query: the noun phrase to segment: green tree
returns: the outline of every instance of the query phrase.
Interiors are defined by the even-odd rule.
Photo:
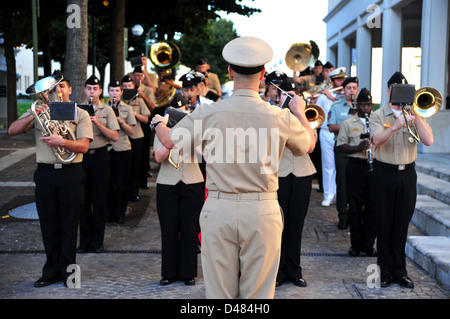
[[[206,57],[211,65],[211,71],[217,74],[222,84],[228,81],[228,74],[227,69],[228,63],[222,58],[222,50],[225,44],[238,36],[236,32],[232,21],[225,19],[210,19],[204,29],[198,30],[197,29],[193,30],[189,33],[183,35],[178,43],[181,51],[181,64],[182,64],[194,70],[200,57]]]

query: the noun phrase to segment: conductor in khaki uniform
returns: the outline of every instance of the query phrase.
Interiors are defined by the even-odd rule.
[[[282,238],[280,263],[277,276],[276,285],[280,286],[286,281],[292,281],[295,286],[302,287],[307,287],[307,282],[303,278],[300,262],[302,232],[309,205],[312,186],[312,178],[316,171],[309,154],[301,156],[294,156],[290,149],[285,149],[282,155],[279,167],[278,174],[279,187],[278,192],[278,200],[284,216],[284,226]],[[280,99],[282,104],[288,94],[298,94],[298,88],[295,82],[292,78],[287,78],[278,86],[286,92],[281,92]]]
[[[405,248],[407,236],[408,226],[414,212],[417,193],[416,189],[417,177],[415,169],[415,161],[417,157],[417,145],[405,125],[405,120],[400,106],[388,103],[370,115],[370,130],[373,135],[373,143],[375,147],[374,173],[375,209],[377,216],[377,242],[378,258],[377,262],[381,271],[381,287],[387,287],[394,281],[406,288],[414,288],[414,283],[407,275],[406,267]],[[434,138],[430,127],[422,118],[411,110],[412,114],[407,116],[408,123],[414,122],[421,141],[424,145],[429,146],[433,144]],[[387,93],[390,97],[392,84],[407,84],[405,77],[399,72],[395,72],[388,82]]]
[[[35,125],[37,169],[34,176],[36,186],[35,193],[36,205],[47,259],[42,270],[42,276],[34,283],[34,287],[40,288],[62,280],[65,284],[68,277],[67,268],[70,264],[76,264],[76,251],[78,220],[81,208],[80,200],[83,196],[84,192],[85,175],[82,168],[83,154],[87,152],[90,142],[93,138],[92,126],[88,113],[78,107],[76,120],[65,122],[76,136],[76,140],[64,139],[56,133],[43,138],[39,126]],[[35,118],[30,110],[10,125],[8,133],[12,135],[24,133],[35,124]],[[51,148],[64,147],[70,152],[79,153],[70,164],[61,164]],[[57,85],[57,92],[61,95],[64,102],[70,102],[69,97],[72,91],[69,80],[63,78]],[[40,114],[48,106],[38,106],[35,113]]]
[[[228,70],[230,79],[234,80],[234,92],[232,96],[216,103],[201,105],[183,119],[171,130],[164,126],[169,117],[155,116],[152,123],[162,144],[170,149],[175,146],[184,154],[191,154],[194,147],[201,145],[206,166],[208,196],[201,213],[200,222],[202,237],[202,264],[207,298],[273,298],[279,260],[283,225],[281,213],[277,198],[278,180],[277,171],[282,152],[287,146],[295,156],[305,155],[314,149],[313,133],[304,114],[305,102],[296,95],[290,103],[292,114],[287,110],[276,108],[261,99],[258,93],[259,85],[265,74],[264,65],[273,58],[273,50],[266,42],[254,37],[242,37],[230,41],[223,49],[223,57],[230,64]]]

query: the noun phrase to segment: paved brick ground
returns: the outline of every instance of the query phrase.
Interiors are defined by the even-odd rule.
[[[40,277],[42,266],[45,259],[38,220],[8,217],[9,209],[34,201],[34,187],[12,187],[7,182],[32,182],[35,166],[33,154],[0,172],[0,216],[0,299],[174,299],[201,300],[205,298],[200,256],[199,254],[199,273],[196,286],[186,286],[180,282],[167,286],[159,286],[161,260],[160,229],[155,207],[155,180],[157,165],[152,161],[154,176],[148,180],[152,186],[149,190],[141,190],[141,200],[136,203],[130,203],[130,210],[123,225],[107,224],[105,242],[105,252],[100,254],[77,254],[77,263],[81,269],[81,288],[67,289],[61,283],[39,289],[33,288],[33,282]],[[395,284],[385,289],[367,287],[366,281],[368,276],[367,267],[376,263],[376,258],[362,257],[349,257],[347,253],[349,246],[349,231],[337,230],[337,212],[334,205],[328,208],[321,207],[322,194],[313,190],[310,207],[304,230],[301,262],[304,277],[308,283],[308,288],[298,288],[289,283],[277,288],[275,298],[279,300],[308,299],[346,300],[363,299],[449,299],[449,294],[442,290],[438,283],[409,260],[407,264],[409,275],[417,286],[413,289],[404,289]],[[7,156],[17,149],[34,146],[32,142],[16,140],[0,139],[0,156]],[[419,231],[411,224],[409,235],[420,235]]]

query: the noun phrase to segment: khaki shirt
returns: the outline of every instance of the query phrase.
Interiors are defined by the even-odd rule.
[[[278,173],[279,177],[285,177],[292,173],[295,177],[303,177],[312,175],[316,173],[316,170],[314,165],[310,158],[309,154],[301,156],[294,156],[289,149],[285,149],[283,152],[279,167]]]
[[[120,119],[127,124],[132,126],[136,126],[136,119],[132,107],[121,100],[118,105],[119,115]],[[131,143],[126,133],[122,127],[120,127],[117,141],[112,143],[113,149],[118,152],[124,151],[131,150]],[[108,105],[108,106],[112,111],[112,107]],[[114,115],[114,110],[113,113]]]
[[[155,93],[152,88],[146,85],[142,82],[140,86],[141,89],[146,96],[153,102],[157,101],[156,100],[155,95]]]
[[[337,147],[346,144],[350,146],[357,146],[361,143],[362,139],[360,138],[361,134],[365,134],[366,132],[365,118],[361,120],[357,113],[354,116],[344,121],[341,125],[336,145]],[[365,159],[369,158],[367,150],[362,152],[358,152],[347,154],[350,157]],[[372,144],[372,155],[374,150]],[[372,132],[370,135],[373,136]]]
[[[136,98],[130,101],[123,101],[126,103],[131,106],[133,110],[133,114],[137,113],[144,116],[149,116],[150,112],[143,99],[139,97]],[[134,128],[134,133],[129,137],[133,139],[143,138],[144,134],[141,126],[139,121],[136,118],[136,125]]]
[[[386,163],[398,165],[403,164],[409,164],[415,161],[417,157],[417,144],[412,140],[407,128],[406,126],[396,132],[386,143],[375,148],[375,157],[378,160]],[[397,118],[390,106],[387,104],[373,113],[370,118],[370,128],[372,137],[378,133],[392,126],[395,122]]]
[[[306,155],[312,138],[296,117],[292,115],[288,109],[275,108],[261,99],[256,91],[245,89],[241,89],[234,92],[232,96],[216,103],[200,105],[191,113],[183,118],[171,131],[171,137],[177,148],[182,149],[183,154],[192,153],[195,146],[201,145],[204,158],[206,162],[207,186],[208,190],[230,193],[265,192],[276,192],[278,188],[278,168],[283,151],[285,147],[289,148],[295,156]]]
[[[82,109],[77,107],[77,119],[73,121],[63,121],[70,127],[72,131],[75,135],[76,139],[87,138],[91,141],[93,140],[93,126],[90,119],[88,112]],[[53,148],[48,146],[40,139],[43,135],[39,125],[35,125],[36,155],[36,159],[37,163],[53,164],[60,163],[54,154]],[[83,158],[83,153],[79,153],[71,163],[78,163],[82,162]],[[30,109],[19,118],[22,118],[32,114]]]
[[[120,131],[120,127],[118,123],[114,112],[112,108],[103,103],[99,102],[96,106],[94,106],[95,115],[99,122],[103,125],[110,129]],[[100,148],[106,146],[110,143],[94,123],[92,126],[93,127],[94,139],[90,145],[89,149],[95,149]]]
[[[221,86],[220,81],[217,74],[210,72],[207,73],[209,79],[208,88],[215,93],[218,94],[221,92]]]
[[[173,149],[172,153],[170,154],[173,162],[176,163],[180,163],[178,170],[172,166],[169,161],[168,157],[163,161],[161,163],[160,169],[157,178],[157,183],[167,185],[175,185],[181,181],[186,184],[190,184],[199,183],[204,181],[203,175],[198,164],[198,161],[194,158],[195,154],[194,152],[189,160],[190,161],[179,161],[179,153],[177,149]],[[154,145],[154,149],[155,151],[163,147],[163,146],[155,134]]]

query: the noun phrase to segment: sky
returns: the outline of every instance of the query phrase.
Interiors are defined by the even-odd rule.
[[[218,13],[221,17],[233,21],[236,31],[239,36],[253,36],[261,38],[269,44],[274,51],[274,57],[271,63],[266,65],[267,71],[274,70],[282,70],[290,76],[292,76],[292,72],[285,64],[285,55],[293,43],[315,41],[319,47],[320,51],[319,59],[324,63],[326,62],[326,25],[323,19],[328,14],[328,0],[254,0],[256,1],[243,0],[241,4],[247,6],[261,9],[261,13],[255,13],[249,17],[232,14]]]

